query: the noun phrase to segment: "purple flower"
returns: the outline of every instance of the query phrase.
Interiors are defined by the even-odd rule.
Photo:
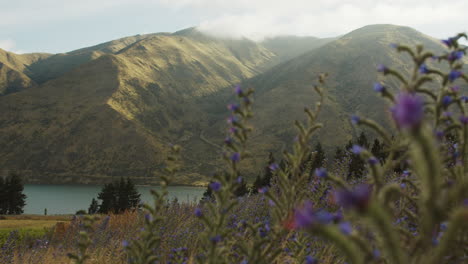
[[[203,213],[201,209],[197,207],[196,209],[195,207],[194,213],[196,217],[202,217],[203,215]]]
[[[421,64],[419,68],[419,72],[422,74],[427,74],[429,73],[429,69],[428,69],[426,64]]]
[[[240,161],[241,155],[240,157],[240,153],[236,152],[232,154],[230,158],[231,160],[232,161],[236,163]]]
[[[464,54],[462,51],[454,51],[450,53],[447,57],[448,60],[450,61],[454,61],[458,60],[462,58]]]
[[[460,116],[459,120],[460,120],[461,123],[465,125],[468,124],[468,116]]]
[[[365,149],[360,146],[358,145],[353,145],[351,149],[351,152],[357,155],[358,155]]]
[[[235,93],[239,96],[242,96],[243,92],[243,91],[240,86],[241,85],[237,85],[234,89]]]
[[[374,84],[373,88],[375,92],[382,92],[386,89],[385,88],[381,83],[378,82],[374,83]]]
[[[212,189],[214,191],[218,191],[220,190],[222,186],[220,182],[213,182],[209,184],[210,189]]]
[[[306,201],[301,207],[295,210],[294,215],[294,227],[297,228],[304,228],[309,226],[315,223],[315,212],[313,208],[313,205],[311,201]]]
[[[234,124],[238,123],[238,118],[235,116],[231,116],[227,119],[227,123],[230,124]]]
[[[379,259],[381,254],[379,250],[378,249],[374,249],[373,252],[373,256],[375,259]]]
[[[466,95],[460,97],[460,98],[463,102],[467,103],[465,102],[468,102],[468,96],[464,96]]]
[[[389,47],[396,49],[400,46],[399,45],[395,43],[391,43],[390,42]]]
[[[277,163],[273,163],[269,165],[269,168],[271,171],[275,171],[279,169],[279,165]]]
[[[351,118],[351,123],[354,125],[358,125],[360,121],[360,117],[356,115],[352,115]]]
[[[234,127],[230,127],[229,130],[230,133],[234,134],[238,132],[238,129]]]
[[[452,101],[452,97],[447,95],[443,97],[441,103],[442,101],[442,105],[445,107],[449,106]]]
[[[237,179],[237,183],[240,184],[244,181],[243,180],[242,176],[239,176]]]
[[[435,131],[435,133],[436,137],[440,140],[442,140],[444,136],[444,132],[439,130]]]
[[[153,221],[152,220],[152,215],[150,214],[145,214],[145,219],[149,222]]]
[[[398,96],[395,104],[393,108],[391,109],[393,118],[398,126],[399,127],[405,129],[414,129],[420,126],[424,116],[423,100],[420,96],[404,93]]]
[[[406,184],[405,183],[401,183],[400,186],[402,189],[406,188]]]
[[[448,78],[450,82],[454,82],[454,81],[462,76],[462,72],[461,71],[453,70],[449,73]]]
[[[352,227],[350,223],[350,222],[345,221],[347,222],[341,222],[339,225],[339,230],[345,235],[350,235],[352,232]]]
[[[216,235],[216,236],[210,238],[210,241],[216,244],[217,243],[221,242],[222,238],[220,235]]]
[[[129,247],[130,245],[128,241],[127,240],[123,240],[122,242],[122,246],[125,248]]]
[[[310,255],[307,255],[305,258],[305,264],[318,264],[318,260]]]
[[[379,160],[375,157],[373,156],[368,159],[369,164],[374,165],[378,164],[379,162]]]
[[[341,190],[336,192],[335,196],[338,204],[345,208],[354,208],[360,211],[365,211],[369,204],[371,193],[371,186],[366,184],[362,184],[357,186],[351,190]]]
[[[388,69],[385,65],[381,64],[379,66],[378,64],[377,71],[380,72],[381,72],[385,74],[388,72]]]
[[[227,107],[229,110],[234,112],[238,110],[240,107],[238,104],[228,104]]]
[[[325,168],[317,168],[315,171],[315,175],[320,178],[325,178],[329,175],[328,174]]]
[[[447,39],[441,40],[442,43],[449,47],[451,47],[455,42],[455,38],[449,38]]]
[[[268,187],[266,186],[264,186],[258,189],[258,191],[259,193],[263,194],[267,192],[268,191]]]

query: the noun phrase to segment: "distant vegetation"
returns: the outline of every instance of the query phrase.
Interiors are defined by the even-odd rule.
[[[24,187],[20,177],[18,174],[12,173],[10,176],[4,179],[4,178],[0,176],[0,215],[17,215],[23,213],[23,209],[26,204],[25,200],[27,195],[23,194]]]

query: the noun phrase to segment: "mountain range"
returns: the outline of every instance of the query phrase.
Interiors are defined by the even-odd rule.
[[[329,74],[326,91],[326,100],[321,120],[325,125],[316,139],[329,150],[348,141],[355,132],[349,121],[350,113],[360,113],[380,121],[386,121],[385,104],[372,90],[372,83],[380,78],[374,68],[380,63],[397,68],[407,75],[411,69],[410,57],[397,55],[390,43],[420,44],[439,53],[445,49],[438,40],[407,27],[388,25],[372,25],[361,28],[339,37],[323,39],[311,37],[283,36],[256,42],[246,39],[221,39],[199,32],[195,27],[172,33],[162,33],[132,36],[61,54],[34,53],[30,54],[15,54],[0,49],[0,174],[15,171],[25,176],[28,182],[41,183],[102,183],[125,175],[142,184],[158,183],[170,144],[179,144],[184,148],[181,154],[183,170],[172,179],[173,184],[201,185],[208,181],[212,172],[221,168],[222,139],[226,134],[227,103],[233,100],[232,87],[237,84],[255,89],[254,117],[252,121],[255,129],[250,142],[252,157],[246,161],[244,174],[251,179],[263,169],[269,152],[280,153],[294,138],[293,119],[304,119],[303,107],[313,105],[318,98],[312,88],[318,74],[325,72]],[[389,87],[397,87],[390,79]]]

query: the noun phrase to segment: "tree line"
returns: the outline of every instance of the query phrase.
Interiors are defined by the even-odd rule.
[[[94,197],[92,200],[90,205],[88,209],[88,214],[103,213],[101,214],[112,213],[121,213],[127,210],[135,209],[140,207],[141,195],[137,190],[135,185],[129,178],[125,179],[121,178],[120,180],[104,185],[97,197],[97,199],[101,201],[100,204]]]

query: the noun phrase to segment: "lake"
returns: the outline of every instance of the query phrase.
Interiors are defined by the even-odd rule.
[[[24,186],[24,192],[27,196],[26,205],[24,208],[24,214],[44,214],[44,209],[47,208],[48,214],[72,214],[81,209],[87,210],[91,202],[92,198],[96,198],[102,187],[98,185],[32,185],[28,184]],[[199,201],[206,188],[201,187],[179,186],[169,186],[168,191],[170,200],[176,198],[180,201],[187,202]],[[142,201],[148,203],[153,201],[153,197],[150,193],[151,188],[159,191],[160,187],[144,186],[137,186],[138,191],[140,192]]]

